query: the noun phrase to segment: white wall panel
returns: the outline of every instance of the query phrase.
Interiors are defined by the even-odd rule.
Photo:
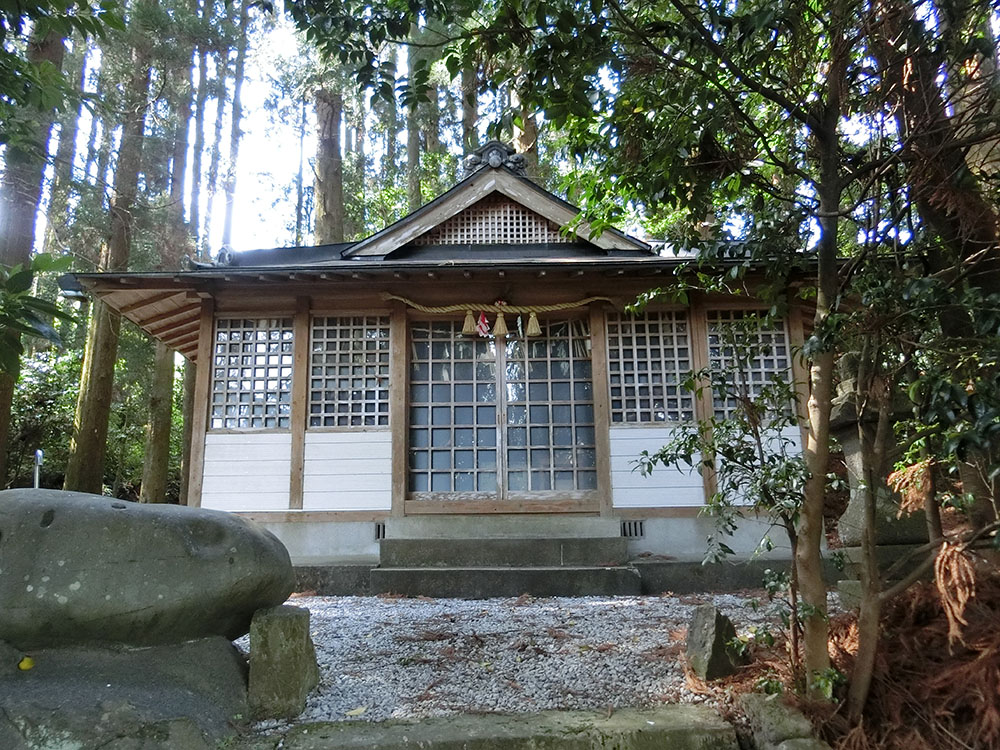
[[[245,432],[241,433],[210,433],[206,435],[203,486],[201,500],[201,507],[231,511],[287,510],[289,505],[291,438],[290,433],[266,433]]]
[[[350,511],[389,510],[391,506],[391,432],[386,431],[355,431],[329,432],[307,431],[305,439],[303,510],[337,510]]]
[[[614,427],[610,429],[611,476],[613,508],[640,508],[700,506],[704,504],[703,480],[700,474],[694,469],[657,466],[649,476],[643,476],[634,463],[642,451],[655,452],[669,440],[670,427]]]

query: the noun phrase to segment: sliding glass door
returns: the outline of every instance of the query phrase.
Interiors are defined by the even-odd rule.
[[[597,491],[590,332],[585,320],[571,319],[542,322],[542,336],[526,338],[514,333],[502,339],[462,336],[460,321],[412,322],[410,336],[409,482],[410,498],[418,500],[481,500],[590,499]]]

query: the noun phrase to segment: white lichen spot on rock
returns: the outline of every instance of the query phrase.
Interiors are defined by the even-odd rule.
[[[68,588],[72,591],[76,591],[80,589],[82,584],[78,581],[75,582],[71,584],[70,584]]]
[[[59,604],[64,605],[69,602],[68,601],[68,597],[67,597],[63,595],[57,595],[57,597],[56,598]]]
[[[40,580],[44,583],[49,581],[51,577],[47,576],[43,576]]]
[[[27,593],[28,592],[32,592],[34,590],[34,586],[30,585],[29,584],[26,588]]]
[[[57,564],[59,567],[63,567],[65,565],[65,561],[63,560],[61,560],[57,562]]]

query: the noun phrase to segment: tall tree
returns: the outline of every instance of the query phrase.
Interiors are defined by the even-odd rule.
[[[315,224],[314,239],[317,244],[344,242],[344,222],[345,216],[343,186],[343,158],[341,148],[341,131],[343,108],[343,101],[341,93],[325,88],[318,88],[315,93],[315,103],[317,123],[317,154],[315,168]]]
[[[28,266],[35,241],[35,220],[41,193],[54,109],[50,106],[36,111],[30,121],[24,125],[24,138],[8,145],[5,157],[5,168],[0,189],[0,263],[8,267],[16,265]],[[49,31],[42,36],[29,39],[27,59],[30,66],[60,72],[65,52],[65,44],[61,31]],[[0,376],[0,477],[6,476],[6,459],[11,409],[16,373],[2,372]]]
[[[230,247],[232,243],[232,227],[237,175],[239,148],[242,136],[241,124],[243,111],[241,94],[245,76],[245,70],[248,42],[249,0],[243,0],[240,4],[240,13],[236,41],[236,55],[234,67],[231,114],[231,125],[229,141],[229,157],[224,185],[225,199],[225,208],[222,241],[223,246]]]
[[[98,493],[102,490],[109,418],[113,392],[114,371],[120,327],[120,315],[97,299],[93,304],[75,419],[64,489]],[[121,136],[114,179],[114,188],[109,215],[109,232],[101,254],[100,269],[110,271],[126,271],[132,246],[133,213],[137,197],[151,74],[152,45],[147,30],[140,27],[139,4],[133,8],[131,56],[131,73],[125,86]],[[156,0],[151,0],[150,7],[156,7]]]

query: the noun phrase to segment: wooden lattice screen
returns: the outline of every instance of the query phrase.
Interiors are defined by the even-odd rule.
[[[572,236],[560,234],[558,225],[533,212],[521,205],[499,195],[492,195],[481,200],[414,240],[414,245],[519,244],[548,243],[564,243],[573,241]]]

